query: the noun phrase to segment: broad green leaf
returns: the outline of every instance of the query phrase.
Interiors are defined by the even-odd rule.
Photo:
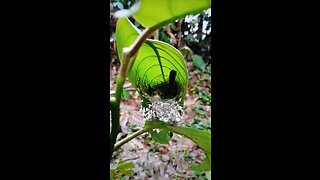
[[[177,99],[180,98],[184,99],[186,93],[188,82],[188,75],[185,61],[181,53],[177,49],[170,45],[166,43],[160,41],[148,39],[140,48],[128,77],[132,84],[139,92],[141,94],[145,93],[150,90],[154,91],[159,89],[159,85],[167,83],[168,84],[171,70],[176,72],[175,81],[177,88],[164,88],[163,91],[168,90],[177,89]],[[122,18],[118,20],[116,30],[117,48],[118,56],[121,60],[124,47],[130,47],[132,43],[136,40],[140,33],[140,31],[126,18]]]
[[[116,43],[118,56],[120,61],[122,60],[123,52],[123,48],[130,47],[135,41],[141,32],[138,28],[137,28],[126,18],[121,18],[119,19],[118,19],[116,27]]]
[[[205,68],[205,63],[202,58],[201,56],[197,55],[192,55],[191,57],[194,65],[202,71],[204,72]]]
[[[173,126],[169,124],[162,121],[156,120],[152,119],[154,120],[150,120],[146,121],[145,126],[145,128],[150,129],[161,129],[165,130],[182,135],[192,140],[193,141],[201,148],[205,151],[211,153],[211,134],[207,131],[199,130],[194,128],[184,127],[179,127]]]
[[[139,23],[145,27],[161,27],[187,15],[200,13],[202,11],[211,7],[211,0],[140,0],[139,4],[140,8],[132,15]]]
[[[192,167],[192,169],[194,168],[197,170],[209,171],[211,167],[211,135],[209,132],[192,128],[186,127],[176,127],[162,121],[156,120],[157,119],[153,119],[145,122],[145,127],[143,128],[152,130],[153,129],[158,129],[165,130],[179,134],[184,136],[190,139],[198,145],[201,149],[205,151],[206,155],[206,159],[204,159],[203,163],[197,166]]]
[[[164,130],[160,130],[160,131],[158,134],[156,131],[152,130],[153,131],[149,131],[151,135],[152,139],[159,143],[164,144],[168,144],[168,143],[171,138],[168,131]]]

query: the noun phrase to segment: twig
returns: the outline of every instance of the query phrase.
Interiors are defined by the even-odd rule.
[[[170,25],[167,25],[166,27],[166,31],[169,36],[170,36],[172,40],[172,44],[174,45],[178,42],[177,41],[173,33],[172,33]]]
[[[199,99],[200,98],[196,97],[192,104],[195,104]]]
[[[182,47],[186,44],[183,42],[182,33],[182,27],[183,19],[179,19],[177,27],[178,31],[178,33],[177,38],[178,36],[177,40],[178,38],[177,43],[178,43],[177,46],[180,51],[181,47]]]
[[[128,161],[138,159],[141,157],[139,156],[135,157],[126,159],[123,159],[123,161]]]
[[[115,144],[114,146],[114,150],[118,149],[120,147],[126,143],[139,136],[149,131],[149,129],[144,129],[140,130],[134,133],[129,136],[128,136]]]

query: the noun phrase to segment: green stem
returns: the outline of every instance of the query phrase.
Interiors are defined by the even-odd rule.
[[[110,97],[110,107],[111,109],[115,108],[117,103],[116,102],[116,98],[114,97]]]
[[[126,78],[130,71],[135,59],[134,57],[135,57],[139,49],[146,40],[157,28],[146,28],[140,35],[130,48],[124,48],[123,53],[123,55],[117,80],[117,85],[115,95],[115,100],[111,101],[111,112],[112,124],[110,140],[110,162],[111,160],[114,149],[114,147],[116,140],[117,136],[120,131],[120,125],[119,121],[120,117],[120,105],[122,92],[124,83]]]
[[[130,58],[129,58],[127,53],[124,53],[121,65],[120,66],[120,71],[117,80],[117,84],[115,96],[115,102],[111,103],[111,114],[112,122],[110,142],[110,156],[109,154],[110,162],[112,157],[114,146],[117,136],[120,131],[120,121],[119,123],[120,115],[120,104],[122,91],[125,80],[127,65],[129,61]]]
[[[149,131],[149,129],[142,129],[134,133],[129,136],[128,136],[124,139],[118,142],[114,145],[114,150],[118,149],[120,147],[133,139]]]

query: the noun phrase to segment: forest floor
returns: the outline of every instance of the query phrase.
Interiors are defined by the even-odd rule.
[[[130,141],[121,147],[114,153],[114,157],[111,162],[111,167],[120,161],[131,162],[136,166],[133,169],[134,177],[123,179],[137,179],[141,180],[148,179],[210,179],[210,173],[189,171],[187,170],[192,166],[201,163],[205,156],[204,152],[193,142],[189,139],[179,135],[174,134],[169,144],[161,144],[153,141],[148,133],[146,133]],[[205,130],[211,131],[211,76],[195,68],[191,61],[186,63],[189,71],[189,85],[186,99],[184,105],[184,116],[179,125],[192,127]],[[138,93],[134,89],[129,81],[126,81],[124,87],[130,94],[129,98],[121,100],[121,114],[120,119],[121,131],[118,136],[117,141],[121,140],[136,131],[143,128],[145,121],[140,111],[141,105]],[[119,65],[113,62],[110,65],[110,94],[114,93],[116,86],[116,79]]]

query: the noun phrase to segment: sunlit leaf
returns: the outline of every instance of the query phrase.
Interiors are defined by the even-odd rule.
[[[211,4],[211,0],[140,0],[141,5],[138,11],[132,14],[133,16],[139,23],[145,27],[161,27],[167,24],[185,16],[191,14],[195,14],[199,13],[204,10],[210,8]]]
[[[116,28],[116,43],[118,56],[120,61],[122,60],[123,52],[123,48],[131,46],[131,44],[133,44],[141,32],[138,28],[137,28],[126,18],[121,18],[117,21]]]

